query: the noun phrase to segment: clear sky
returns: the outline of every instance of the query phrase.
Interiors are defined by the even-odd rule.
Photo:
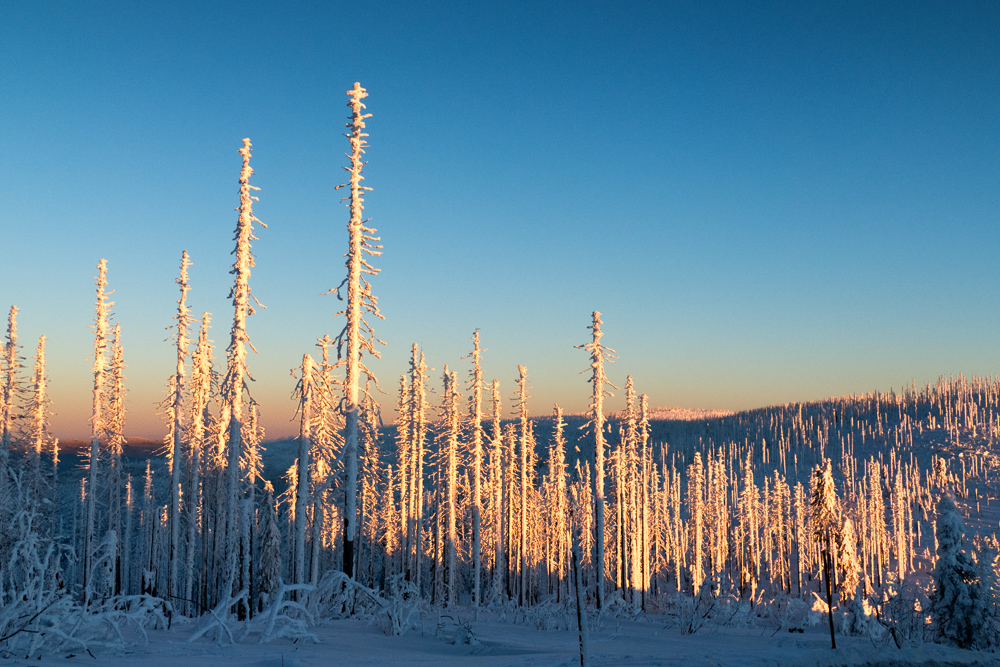
[[[322,293],[342,281],[348,211],[341,206],[348,90],[356,80],[369,90],[368,213],[386,246],[373,287],[386,318],[375,330],[388,344],[372,367],[380,377],[390,410],[413,342],[423,345],[436,388],[445,363],[465,374],[473,329],[481,330],[485,373],[512,397],[518,364],[528,367],[532,413],[585,410],[590,389],[584,371],[591,310],[604,312],[605,342],[620,355],[608,376],[619,385],[629,373],[652,405],[735,409],[922,384],[944,374],[996,374],[1000,368],[1000,301],[996,266],[1000,249],[1000,2],[233,2],[32,2],[0,1],[0,310],[16,303],[27,366],[40,333],[48,337],[54,434],[66,438],[87,434],[96,262],[106,257],[128,364],[129,435],[159,437],[165,432],[155,406],[173,369],[169,332],[178,292],[175,282],[182,249],[192,254],[190,306],[212,312],[220,366],[233,314],[228,298],[241,138],[251,137],[260,219],[251,288],[266,307],[248,321],[258,354],[248,360],[270,438],[294,432],[291,370],[320,336],[339,332],[338,301]]]

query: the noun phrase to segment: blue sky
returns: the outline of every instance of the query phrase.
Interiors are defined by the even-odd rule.
[[[892,2],[242,3],[5,2],[0,10],[0,309],[16,303],[25,358],[31,357],[38,334],[47,334],[56,436],[86,435],[96,261],[106,257],[128,364],[130,435],[159,437],[164,430],[155,408],[172,368],[168,331],[177,298],[176,277],[182,249],[192,255],[190,304],[196,312],[211,311],[220,362],[233,315],[227,301],[241,139],[251,137],[262,221],[251,287],[267,309],[250,319],[249,332],[260,353],[249,360],[270,437],[294,432],[291,369],[321,335],[340,331],[335,299],[321,294],[342,280],[347,212],[341,205],[348,89],[357,80],[369,90],[368,214],[386,246],[373,287],[387,320],[375,328],[388,345],[374,367],[391,404],[412,343],[423,344],[436,386],[445,363],[465,374],[472,331],[481,330],[485,372],[512,396],[519,363],[528,368],[534,414],[585,409],[590,388],[582,374],[591,310],[604,312],[606,341],[620,356],[608,374],[619,385],[630,372],[653,405],[735,409],[921,384],[944,374],[996,374],[1000,360],[997,275],[1000,156],[1000,5],[989,2]]]

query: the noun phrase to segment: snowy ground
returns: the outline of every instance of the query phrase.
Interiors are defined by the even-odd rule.
[[[363,665],[513,665],[532,666],[579,665],[577,631],[567,630],[563,619],[558,630],[541,630],[534,626],[485,618],[469,623],[478,646],[455,642],[467,633],[448,617],[425,619],[422,627],[400,637],[387,636],[379,621],[348,620],[326,621],[313,629],[321,643],[280,641],[261,646],[253,632],[239,644],[220,646],[204,640],[188,644],[191,627],[177,624],[172,630],[150,632],[148,645],[140,644],[125,648],[72,655],[72,660],[89,664],[114,666],[149,665],[183,665],[187,667],[285,667],[338,664]],[[877,641],[837,635],[838,650],[831,650],[826,625],[807,627],[802,634],[765,629],[705,627],[692,635],[683,635],[674,621],[660,615],[637,620],[610,620],[591,633],[590,648],[593,665],[682,665],[691,667],[777,665],[827,666],[870,665],[998,665],[1000,661],[995,655],[958,650],[932,644],[900,649],[889,639]],[[66,663],[69,654],[24,660],[11,655],[5,664]],[[471,611],[454,617],[461,624],[470,620]]]

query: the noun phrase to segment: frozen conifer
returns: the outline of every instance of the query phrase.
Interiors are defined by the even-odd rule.
[[[313,359],[307,354],[303,354],[298,391],[300,416],[300,427],[297,466],[297,488],[295,494],[295,514],[294,525],[295,529],[294,556],[294,583],[303,584],[307,582],[305,551],[305,541],[310,480],[309,469],[312,444],[311,430],[313,419]]]
[[[169,540],[168,551],[168,593],[172,596],[178,595],[181,530],[181,486],[183,426],[185,386],[185,368],[188,351],[188,339],[191,320],[190,310],[186,302],[187,294],[189,290],[188,277],[188,268],[190,264],[188,253],[184,251],[181,258],[180,275],[176,282],[180,288],[174,338],[176,345],[176,359],[174,380],[171,386],[172,394],[169,398],[168,413],[170,420],[168,450],[168,462],[170,469],[170,485],[168,509]]]
[[[849,517],[844,517],[841,530],[838,536],[839,540],[837,547],[837,566],[839,583],[838,592],[840,602],[853,600],[860,581],[859,575],[861,568],[857,553],[857,540],[853,522]]]
[[[240,463],[244,455],[243,448],[244,394],[249,376],[246,360],[248,346],[253,349],[246,330],[246,318],[256,312],[252,302],[260,305],[252,295],[249,280],[254,261],[250,241],[257,239],[253,234],[253,223],[257,222],[266,227],[252,213],[252,203],[258,199],[250,193],[260,189],[248,184],[253,171],[249,164],[251,153],[251,141],[246,137],[239,151],[242,159],[240,178],[240,204],[237,210],[239,215],[235,235],[236,247],[234,251],[235,259],[230,272],[235,278],[230,294],[234,308],[234,317],[230,341],[227,351],[227,371],[221,386],[223,410],[222,420],[227,440],[225,479],[226,498],[225,507],[225,563],[220,579],[224,582],[219,597],[224,599],[232,594],[237,575],[237,557],[241,542],[239,538],[239,501]]]
[[[206,311],[202,317],[196,348],[192,358],[191,380],[190,385],[188,455],[189,474],[186,495],[187,531],[186,542],[186,568],[184,598],[189,601],[193,599],[195,575],[195,555],[198,536],[199,515],[204,518],[207,513],[203,511],[202,469],[205,447],[210,438],[212,419],[209,406],[212,401],[212,347],[208,337],[210,315]],[[200,562],[199,568],[205,567],[205,562]]]
[[[107,526],[116,536],[112,543],[116,550],[121,548],[121,530],[122,516],[121,507],[123,484],[122,459],[123,448],[126,443],[124,432],[126,415],[125,402],[124,371],[125,367],[120,324],[116,323],[112,336],[112,356],[109,369],[105,426],[106,450],[106,468],[108,508],[108,519]],[[120,592],[120,578],[116,567],[115,578],[115,593]]]
[[[261,529],[259,564],[259,580],[258,589],[261,594],[259,598],[258,610],[262,611],[266,601],[272,604],[274,595],[279,588],[282,570],[281,559],[281,532],[273,492],[273,487],[270,482],[265,482],[263,508],[263,525]]]
[[[107,346],[108,310],[114,303],[107,300],[107,261],[101,258],[98,267],[96,313],[94,328],[95,332],[93,371],[94,376],[91,424],[91,441],[87,485],[83,564],[84,603],[89,605],[93,592],[93,583],[90,578],[91,564],[93,555],[96,524],[96,493],[100,455],[100,443],[106,427],[104,410],[105,400],[105,376],[107,369]]]
[[[836,545],[841,541],[838,502],[833,481],[831,460],[824,458],[822,463],[816,466],[813,471],[810,496],[811,518],[814,540],[820,545],[828,609],[828,616],[832,647],[836,648],[832,615],[834,600],[834,586],[832,580],[834,573],[835,553]]]
[[[17,341],[17,317],[18,307],[12,305],[9,312],[6,341],[3,348],[3,358],[0,364],[2,371],[2,384],[0,384],[0,405],[3,409],[0,413],[0,441],[2,441],[2,453],[0,461],[6,462],[14,437],[14,423],[18,415],[19,390],[18,381],[18,375],[21,368],[21,358],[19,354],[19,345]]]
[[[528,602],[528,539],[529,467],[530,429],[528,417],[527,398],[527,371],[523,365],[518,365],[519,376],[516,381],[518,386],[519,448],[519,474],[520,478],[519,497],[519,553],[520,559],[519,572],[520,576],[519,593],[519,604],[524,607]]]
[[[937,533],[938,545],[938,560],[933,573],[935,589],[931,599],[930,612],[937,640],[963,648],[976,648],[984,645],[995,632],[990,632],[989,623],[995,620],[994,592],[991,587],[982,585],[984,573],[968,550],[963,549],[964,521],[951,494],[946,492],[938,503]],[[992,568],[992,559],[985,559]]]
[[[379,358],[375,342],[380,343],[369,323],[364,319],[363,312],[381,318],[375,297],[364,275],[376,275],[379,271],[369,263],[368,258],[380,255],[382,246],[377,244],[374,228],[365,226],[366,221],[363,217],[364,193],[372,189],[361,185],[364,150],[367,145],[364,121],[372,115],[363,113],[365,106],[361,101],[369,94],[356,82],[352,90],[346,92],[352,98],[348,104],[352,111],[348,137],[351,145],[351,167],[344,167],[350,174],[350,182],[336,187],[350,186],[348,201],[350,216],[348,224],[349,242],[346,265],[349,274],[335,291],[339,299],[343,300],[340,290],[347,285],[347,304],[345,310],[337,313],[346,315],[347,323],[337,338],[338,356],[346,367],[343,408],[345,419],[345,436],[346,498],[344,536],[344,573],[353,577],[354,549],[357,517],[358,429],[360,406],[359,381],[361,373],[377,384],[375,377],[361,361],[363,352]],[[346,342],[346,359],[341,355]]]
[[[588,327],[592,332],[592,341],[575,347],[589,351],[591,359],[590,369],[591,375],[589,381],[592,385],[592,395],[590,405],[590,426],[593,431],[595,441],[594,514],[596,522],[596,544],[595,565],[597,572],[597,594],[598,608],[603,608],[604,600],[605,528],[605,459],[604,421],[603,402],[605,397],[612,395],[605,387],[619,389],[607,380],[604,369],[605,361],[611,362],[615,357],[613,350],[604,346],[601,342],[603,334],[601,328],[602,324],[600,312],[594,310],[592,324]]]
[[[473,605],[481,605],[481,550],[482,546],[481,527],[482,491],[481,487],[483,446],[482,409],[483,373],[480,365],[482,349],[480,348],[479,331],[475,330],[473,338],[474,346],[470,355],[473,365],[470,382],[471,394],[469,398],[469,417],[472,440],[471,444],[472,454],[472,506],[473,540],[472,550],[473,566]]]
[[[48,429],[47,407],[49,403],[47,396],[47,378],[45,364],[45,347],[46,337],[43,335],[39,337],[31,380],[31,396],[28,407],[28,413],[30,420],[30,438],[31,450],[34,464],[40,467],[42,453],[49,442]]]

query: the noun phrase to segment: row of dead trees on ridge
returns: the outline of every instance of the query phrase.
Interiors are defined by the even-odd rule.
[[[515,600],[526,606],[552,594],[561,600],[570,594],[569,547],[580,544],[585,585],[602,605],[600,592],[620,591],[624,600],[639,607],[664,592],[734,589],[751,596],[759,586],[799,594],[818,583],[824,551],[817,539],[817,499],[827,500],[826,519],[836,589],[851,591],[862,581],[869,590],[913,572],[922,548],[930,555],[932,488],[964,485],[939,459],[927,470],[895,456],[860,459],[842,439],[839,465],[842,493],[836,493],[829,461],[814,469],[810,489],[776,470],[760,478],[765,453],[734,443],[679,457],[666,446],[651,444],[647,402],[626,381],[626,410],[616,421],[617,435],[606,464],[605,528],[598,534],[596,457],[568,456],[566,424],[557,407],[548,444],[537,441],[536,421],[528,417],[526,368],[519,367],[514,420],[506,420],[497,380],[484,392],[478,333],[474,334],[467,409],[462,407],[457,373],[445,369],[436,416],[428,401],[428,367],[415,346],[409,374],[401,377],[394,452],[387,449],[370,396],[362,404],[356,578],[378,588],[396,573],[405,575],[434,602]],[[170,513],[148,467],[143,483],[122,475],[120,424],[112,408],[121,405],[122,348],[116,335],[100,406],[107,420],[100,435],[99,459],[83,481],[73,523],[80,555],[88,552],[87,535],[104,537],[90,548],[93,558],[66,562],[90,596],[143,591],[162,594],[174,575],[194,613],[219,599],[229,552],[235,552],[239,581],[258,604],[282,579],[314,582],[343,558],[343,418],[336,405],[340,381],[329,359],[330,338],[319,340],[323,360],[314,369],[307,358],[300,372],[301,445],[310,443],[305,466],[301,456],[288,472],[288,490],[279,498],[262,478],[261,433],[254,404],[242,432],[239,549],[228,550],[221,537],[226,534],[227,457],[217,384],[212,382],[211,346],[204,317],[194,354],[184,431],[203,434],[196,443],[183,438],[182,456],[167,469],[180,471],[184,539],[178,553],[170,554]],[[57,447],[44,448],[42,438],[14,438],[38,475],[40,494],[57,472]],[[5,350],[16,349],[16,322],[12,311]],[[99,267],[98,302],[107,304],[103,262]],[[36,366],[30,388],[44,386],[44,368]],[[480,406],[484,393],[491,393],[493,407],[485,419]],[[186,294],[185,257],[179,282]],[[602,549],[604,568],[593,567]],[[599,314],[591,327],[600,332]]]

